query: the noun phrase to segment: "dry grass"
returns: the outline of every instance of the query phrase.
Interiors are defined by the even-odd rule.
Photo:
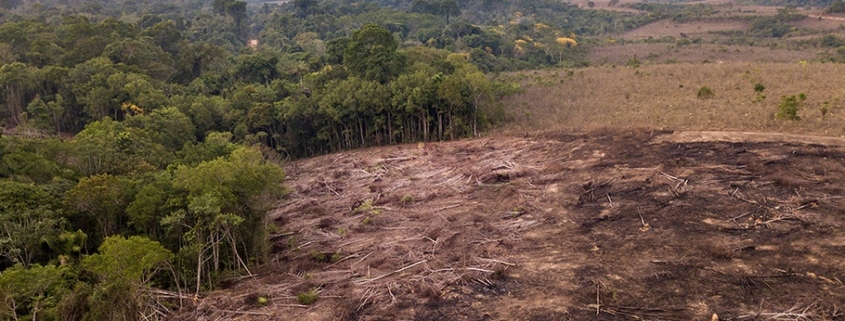
[[[636,69],[628,67],[593,67],[575,70],[570,77],[565,70],[537,71],[516,75],[523,78],[524,93],[504,99],[505,111],[513,120],[512,130],[522,131],[535,129],[546,130],[570,129],[650,127],[659,129],[686,130],[769,131],[835,136],[845,136],[845,89],[841,85],[845,79],[845,64],[771,63],[726,63],[722,64],[695,64],[647,65]],[[799,113],[801,121],[783,121],[774,117],[781,96],[803,93],[808,97]],[[715,94],[715,98],[703,100],[697,98],[696,93],[701,86],[709,86]],[[753,89],[757,82],[766,86],[764,102],[754,102],[756,95]],[[826,116],[822,116],[821,109],[825,101],[829,102]]]
[[[668,36],[679,38],[681,33],[687,34],[690,38],[701,37],[705,39],[716,37],[711,31],[721,31],[744,30],[748,28],[748,23],[744,22],[736,21],[712,22],[708,21],[694,21],[686,23],[680,23],[676,22],[671,19],[664,19],[629,31],[622,34],[620,37],[631,40],[637,40],[646,39],[650,37],[657,38]]]
[[[820,50],[803,50],[773,49],[765,47],[757,47],[733,45],[699,44],[680,46],[669,43],[637,43],[635,44],[620,44],[600,46],[592,48],[590,59],[591,65],[606,65],[610,64],[625,65],[635,54],[641,63],[646,64],[679,63],[701,63],[705,61],[714,62],[795,62],[801,60],[812,60],[818,57]]]

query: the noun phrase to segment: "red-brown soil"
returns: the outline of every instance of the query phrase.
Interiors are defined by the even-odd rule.
[[[841,140],[781,135],[659,132],[646,130],[606,131],[484,138],[454,142],[396,146],[346,152],[288,163],[286,186],[292,191],[271,217],[277,224],[270,262],[254,271],[254,276],[231,282],[226,288],[199,300],[194,311],[184,311],[177,317],[210,320],[708,320],[715,314],[723,320],[842,320],[845,301],[845,149]],[[295,296],[311,289],[318,291],[319,299],[311,305],[300,305]],[[267,305],[257,304],[257,297],[268,297]]]

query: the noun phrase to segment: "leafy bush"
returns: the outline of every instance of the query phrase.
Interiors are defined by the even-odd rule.
[[[706,86],[701,86],[703,87],[700,87],[697,93],[697,97],[700,99],[709,99],[715,97],[714,93],[710,88]]]
[[[766,87],[760,83],[758,83],[754,85],[754,90],[757,95],[753,102],[761,102],[765,100],[766,99],[766,95],[762,94]]]
[[[319,299],[319,295],[316,288],[313,288],[308,291],[297,294],[296,298],[299,303],[305,305],[309,305],[314,303]]]
[[[777,118],[795,121],[802,119],[797,114],[800,109],[802,101],[806,99],[806,95],[802,94],[798,97],[794,95],[786,96],[782,96],[781,102],[778,106],[778,111],[776,115]]]

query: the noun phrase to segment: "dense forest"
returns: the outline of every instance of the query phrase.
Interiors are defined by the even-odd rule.
[[[497,81],[490,75],[504,71],[551,66],[578,66],[586,64],[584,44],[594,35],[632,28],[666,16],[658,13],[641,15],[585,10],[553,0],[427,0],[406,1],[300,0],[279,4],[227,0],[201,1],[98,1],[68,0],[49,3],[21,0],[0,0],[0,129],[0,320],[71,320],[160,319],[179,306],[179,300],[213,289],[223,280],[250,273],[269,253],[267,238],[276,228],[265,215],[284,194],[283,173],[276,161],[375,145],[455,139],[477,135],[503,116],[494,99],[519,89],[516,85]]]

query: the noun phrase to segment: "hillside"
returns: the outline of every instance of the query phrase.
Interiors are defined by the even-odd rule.
[[[676,320],[709,319],[715,312],[725,321],[782,316],[790,320],[841,320],[840,304],[845,301],[843,261],[845,254],[845,226],[840,217],[845,205],[841,196],[845,181],[845,139],[787,135],[604,130],[585,133],[557,133],[519,137],[500,136],[443,143],[393,146],[351,151],[288,163],[285,167],[290,195],[271,215],[277,226],[271,263],[197,302],[196,308],[175,318],[254,320],[584,320]],[[301,305],[304,292],[318,296],[313,304]]]

